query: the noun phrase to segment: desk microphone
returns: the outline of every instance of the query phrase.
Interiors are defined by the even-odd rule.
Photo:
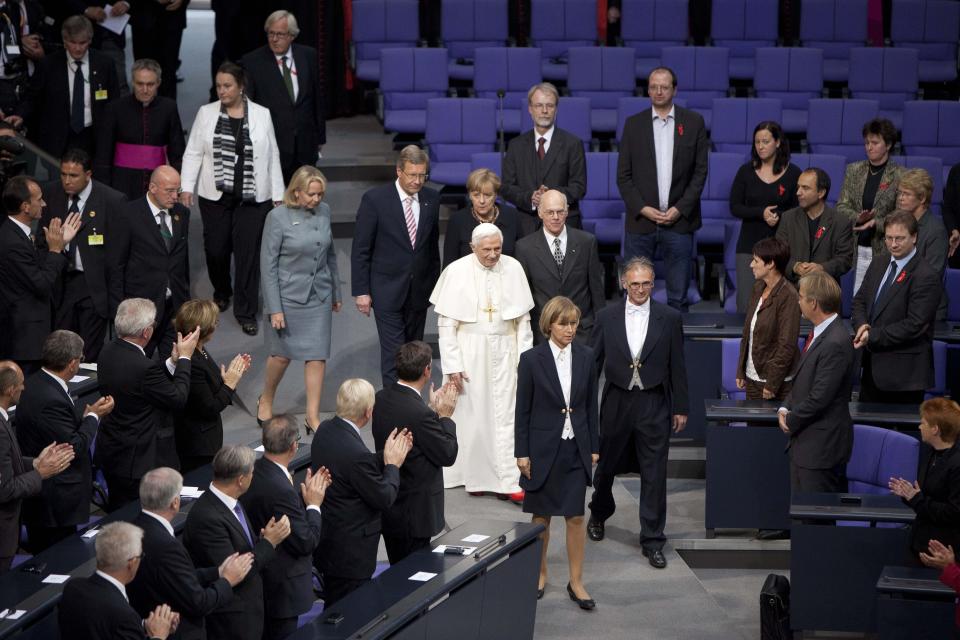
[[[505,134],[504,130],[503,111],[503,104],[505,96],[505,89],[498,89],[496,93],[498,100],[498,112],[499,116],[498,133],[498,138],[500,150],[501,169],[500,173],[502,174],[502,167],[505,151],[505,145],[504,138]]]

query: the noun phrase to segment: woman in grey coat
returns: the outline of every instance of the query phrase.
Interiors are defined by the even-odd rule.
[[[269,352],[264,388],[257,407],[257,418],[260,423],[272,416],[275,392],[291,360],[305,360],[306,415],[305,426],[308,434],[315,430],[320,421],[319,413],[325,366],[330,350],[332,313],[341,309],[341,293],[331,229],[331,214],[329,206],[321,201],[326,188],[326,178],[314,166],[303,166],[295,172],[285,192],[283,204],[270,212],[266,219],[261,246],[260,267],[266,341]]]

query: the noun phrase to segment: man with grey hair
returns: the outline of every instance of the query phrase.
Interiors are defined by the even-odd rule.
[[[501,254],[502,234],[494,224],[481,223],[473,230],[471,246],[473,253],[457,260],[445,268],[430,298],[438,317],[440,360],[445,380],[453,383],[461,394],[451,418],[458,426],[459,453],[454,464],[444,468],[444,487],[463,486],[473,495],[489,492],[521,504],[523,493],[519,486],[519,474],[511,446],[514,440],[514,414],[519,355],[534,344],[529,317],[534,303],[523,268],[517,260]]]
[[[177,631],[180,616],[166,604],[159,605],[144,619],[129,605],[126,587],[136,576],[143,556],[142,545],[143,530],[127,522],[114,522],[103,526],[94,541],[97,567],[95,574],[87,578],[72,578],[65,586],[58,608],[58,620],[63,638],[97,639],[101,638],[150,639],[164,640]]]
[[[131,604],[141,616],[147,616],[158,604],[169,603],[181,616],[178,637],[182,640],[201,640],[206,637],[204,617],[233,597],[232,588],[244,579],[252,566],[254,559],[252,553],[232,553],[218,566],[196,568],[183,544],[176,538],[172,524],[181,507],[180,493],[183,485],[183,478],[175,469],[161,467],[145,473],[140,484],[140,498],[142,511],[132,522],[143,530],[143,556],[138,573],[128,587]]]
[[[528,93],[528,110],[533,123],[533,128],[511,140],[503,162],[501,195],[521,212],[521,232],[528,234],[539,228],[538,210],[543,194],[549,189],[558,190],[566,196],[569,207],[568,225],[577,228],[582,228],[578,202],[586,193],[586,169],[583,142],[574,135],[556,126],[559,93],[552,83],[544,82],[531,87]]]
[[[115,410],[104,420],[96,443],[95,462],[103,471],[108,485],[109,499],[108,509],[112,511],[138,498],[140,478],[148,471],[159,466],[179,467],[174,440],[173,412],[185,406],[190,390],[191,358],[199,339],[199,327],[186,336],[179,334],[171,356],[162,364],[146,356],[144,349],[153,336],[155,325],[155,306],[149,299],[131,298],[119,304],[115,320],[115,329],[118,337],[104,346],[98,365],[98,378],[101,392],[115,398]]]
[[[228,638],[238,640],[261,640],[265,621],[264,590],[261,574],[268,565],[275,561],[276,549],[290,534],[290,522],[287,514],[278,518],[271,516],[261,529],[255,529],[239,499],[249,488],[252,481],[256,456],[252,450],[243,445],[226,445],[213,458],[213,478],[208,490],[196,501],[188,515],[183,534],[183,542],[196,566],[219,566],[234,553],[244,554],[254,552],[254,564],[244,580],[235,586],[233,599],[221,605],[206,617],[206,627],[209,638]]]
[[[28,378],[17,409],[17,434],[24,456],[38,456],[43,449],[54,443],[68,443],[76,454],[69,467],[56,477],[44,481],[41,495],[24,502],[24,521],[27,528],[30,550],[36,554],[57,542],[76,533],[76,526],[89,521],[92,492],[92,474],[89,448],[96,435],[99,421],[113,411],[114,401],[110,396],[102,397],[91,405],[77,405],[69,391],[68,383],[78,372],[83,356],[84,342],[77,334],[66,330],[56,330],[48,336],[42,346],[42,369]]]
[[[351,256],[352,290],[358,311],[368,316],[374,310],[380,344],[381,373],[384,388],[396,380],[395,355],[401,344],[423,338],[430,293],[437,281],[441,268],[439,249],[439,193],[424,186],[428,177],[429,161],[427,153],[413,144],[401,149],[396,166],[396,182],[369,190],[364,194],[357,212]]]
[[[68,443],[51,445],[42,450],[38,456],[33,458],[23,456],[7,412],[13,406],[19,403],[24,384],[24,376],[19,366],[11,360],[0,361],[0,575],[7,572],[19,546],[20,530],[20,509],[22,499],[41,492],[41,482],[65,470],[75,455],[73,447]]]
[[[288,468],[299,448],[300,433],[297,420],[291,414],[280,414],[264,422],[262,440],[265,451],[262,457],[256,461],[250,488],[241,498],[241,502],[255,530],[266,525],[269,519],[279,514],[289,518],[291,534],[278,547],[276,557],[262,572],[264,588],[266,619],[264,623],[264,640],[285,638],[296,630],[298,616],[310,610],[314,602],[311,567],[313,555],[320,541],[321,529],[321,506],[332,477],[325,467],[320,467],[314,472],[308,469],[304,480],[297,489]]]
[[[304,165],[315,165],[325,139],[325,124],[324,103],[317,60],[317,51],[312,47],[293,43],[300,33],[296,17],[287,10],[276,10],[268,16],[264,25],[267,41],[266,45],[248,53],[240,61],[246,72],[245,94],[252,100],[270,110],[275,130],[284,182],[288,184],[296,169]]]

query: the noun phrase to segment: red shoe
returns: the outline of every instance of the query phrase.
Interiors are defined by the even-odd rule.
[[[522,489],[520,491],[513,493],[507,495],[507,498],[513,503],[517,505],[522,505],[524,499],[525,493]]]

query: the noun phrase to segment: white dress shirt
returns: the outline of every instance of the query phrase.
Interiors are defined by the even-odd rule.
[[[649,299],[641,305],[634,305],[627,299],[625,306],[625,322],[628,344],[632,357],[637,358],[640,354],[644,344],[648,329],[650,313],[650,302]]]
[[[83,77],[84,89],[84,126],[88,127],[92,126],[92,113],[90,91],[90,78],[92,73],[90,67],[89,53],[88,52],[79,60],[82,62],[81,69]],[[68,102],[70,106],[68,112],[72,112],[74,81],[75,74],[77,66],[75,61],[68,53],[67,60]]]
[[[147,197],[146,200],[157,225],[165,225],[168,231],[173,235],[173,220],[171,211],[168,209],[162,209],[154,203],[150,197]],[[165,292],[165,298],[172,298],[172,292],[168,287]],[[165,210],[166,214],[162,219],[160,213],[160,212]]]
[[[666,118],[660,118],[655,109],[651,109],[654,139],[659,202],[660,211],[666,211],[669,206],[669,196],[672,179],[672,173],[675,121],[675,106],[672,106]]]
[[[419,193],[411,195],[408,194],[401,188],[399,178],[395,183],[396,188],[401,202],[401,206],[404,210],[404,216],[405,214],[405,207],[404,205],[405,201],[408,197],[412,197],[411,207],[416,225],[419,229],[420,208],[419,199]]]
[[[286,476],[291,484],[296,488],[293,477],[290,473],[287,467],[273,460],[269,460],[274,464],[283,471]],[[320,507],[316,505],[307,505],[306,509],[308,510],[312,509],[320,513]]]
[[[161,516],[157,514],[150,511],[143,509],[142,513],[154,519],[159,522],[170,535],[171,537],[175,537],[175,533],[173,528],[169,521]]]
[[[572,351],[569,345],[561,350],[551,339],[549,343],[552,352],[564,399],[568,411],[565,415],[564,427],[561,435],[561,439],[566,440],[574,438],[574,433],[572,427],[572,423],[569,411],[572,379]]]
[[[292,51],[292,47],[289,47],[286,53],[279,56],[275,56],[278,67],[278,71],[283,77],[283,71],[284,63],[283,58],[286,57],[287,61],[287,65],[290,69],[294,98],[294,103],[299,95],[299,88],[297,72]]]
[[[813,335],[809,342],[805,346],[804,351],[808,351],[810,347],[813,343],[827,328],[838,316],[835,312],[829,316],[813,328]]]
[[[6,410],[4,408],[0,407],[0,416],[2,416],[3,420],[8,422],[9,424],[9,417]]]
[[[910,261],[917,254],[917,249],[916,247],[908,254],[902,258],[898,259],[891,258],[891,260],[886,263],[887,265],[880,282],[881,283],[876,293],[875,300],[879,297],[880,289],[883,283],[887,278],[889,276],[890,262],[895,262],[897,266],[894,278],[894,282],[896,279]]]
[[[543,228],[543,233],[546,239],[550,254],[553,255],[555,250],[554,240],[558,238],[560,239],[560,250],[563,257],[565,258],[567,250],[567,230],[565,224],[558,236],[554,236],[547,230],[545,226]]]
[[[116,587],[120,592],[123,596],[125,600],[129,601],[125,588],[123,584],[113,577],[97,569],[96,574]]]
[[[215,485],[211,483],[209,486],[209,490],[218,498],[237,519],[245,530],[247,529],[246,524],[247,523],[241,522],[240,517],[236,514],[235,510],[238,500],[228,495],[217,489]]]
[[[545,139],[544,146],[545,155],[549,150],[555,129],[555,126],[551,126],[549,130],[542,134],[538,133],[534,127],[533,131],[534,135],[534,150],[539,151],[539,140],[541,137]]]

